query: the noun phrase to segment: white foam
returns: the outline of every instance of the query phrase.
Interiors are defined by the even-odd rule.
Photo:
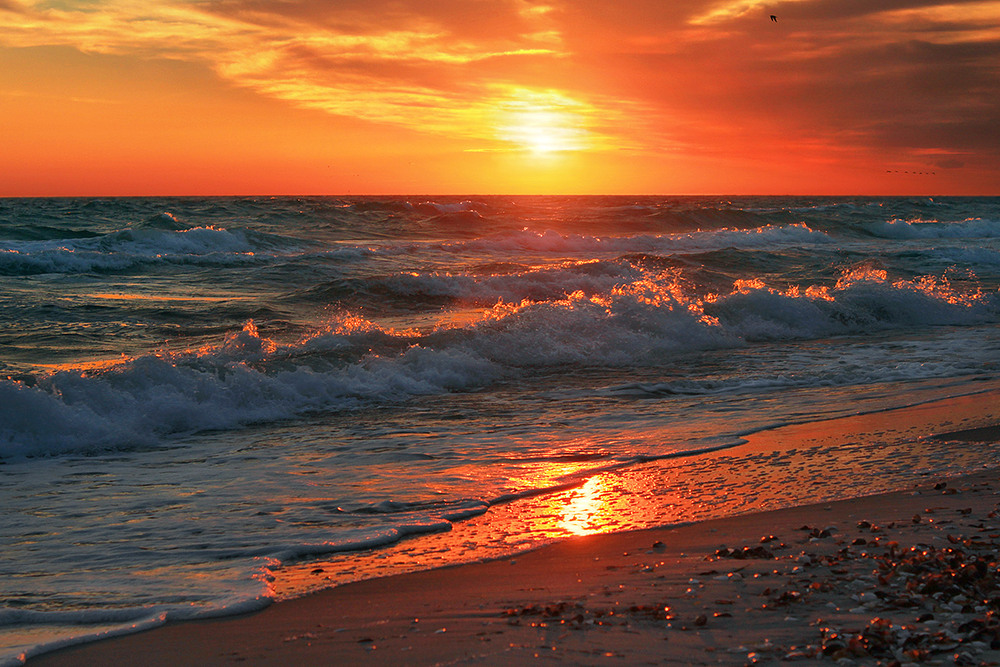
[[[475,303],[495,303],[499,300],[518,302],[525,299],[544,301],[562,298],[568,293],[582,291],[588,294],[597,294],[609,292],[619,283],[633,281],[641,277],[641,272],[629,265],[605,262],[587,262],[583,263],[570,263],[536,268],[514,273],[486,276],[469,273],[462,274],[448,273],[398,274],[384,279],[381,284],[400,295],[418,295],[428,297],[443,297]]]
[[[445,203],[430,201],[424,201],[412,206],[414,210],[441,214],[460,213],[468,212],[478,214],[483,210],[487,210],[491,207],[485,203],[468,200],[464,200],[460,202]]]
[[[119,271],[150,263],[196,264],[222,266],[259,262],[302,251],[307,247],[301,242],[290,238],[243,230],[230,230],[213,227],[196,227],[182,230],[146,228],[128,229],[97,237],[44,241],[4,242],[0,250],[0,274],[19,275],[38,273],[74,273],[94,271]],[[331,249],[326,252],[342,252],[342,249]],[[356,248],[355,253],[364,251]]]
[[[959,221],[949,222],[914,220],[892,220],[880,223],[871,223],[867,228],[876,236],[889,239],[924,239],[967,238],[995,238],[1000,237],[1000,220],[993,220],[976,218]]]
[[[1000,314],[998,294],[960,294],[944,281],[930,279],[890,282],[878,271],[847,274],[836,287],[778,291],[759,283],[738,285],[731,293],[710,298],[687,293],[672,274],[651,274],[593,295],[582,291],[557,299],[498,303],[475,322],[422,332],[393,332],[357,316],[332,321],[329,327],[296,341],[278,342],[260,336],[252,323],[214,348],[143,356],[96,373],[61,372],[39,379],[34,387],[12,380],[0,381],[0,457],[7,458],[152,445],[167,437],[283,419],[312,412],[344,410],[360,406],[404,401],[412,397],[478,389],[501,379],[518,377],[536,368],[570,364],[595,367],[660,366],[677,357],[705,350],[742,347],[754,342],[809,339],[935,325],[973,325],[996,322]]]
[[[813,230],[803,223],[786,225],[767,225],[751,229],[724,229],[665,235],[640,234],[629,236],[608,236],[604,237],[574,234],[563,234],[553,231],[538,232],[527,229],[485,238],[442,244],[443,249],[497,252],[532,252],[592,255],[606,253],[678,253],[701,252],[726,248],[768,248],[832,243],[833,239],[823,232]]]

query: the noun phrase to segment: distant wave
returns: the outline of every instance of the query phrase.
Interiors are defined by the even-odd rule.
[[[955,222],[923,221],[893,220],[885,222],[868,224],[868,229],[877,237],[890,239],[933,239],[966,238],[995,238],[1000,237],[1000,220],[978,219],[969,219]]]
[[[496,262],[473,265],[467,270],[408,272],[338,278],[305,287],[289,294],[290,298],[321,304],[351,302],[364,307],[410,311],[418,307],[432,308],[451,306],[481,307],[494,305],[497,301],[553,301],[578,291],[591,296],[610,292],[617,286],[643,280],[660,272],[673,273],[690,293],[693,285],[702,291],[727,291],[737,277],[751,267],[763,275],[784,273],[804,264],[815,264],[815,273],[828,273],[831,288],[845,253],[834,244],[824,241],[820,245],[788,244],[767,244],[767,250],[735,247],[713,235],[711,243],[686,246],[723,245],[718,249],[689,252],[670,252],[679,247],[672,239],[648,243],[648,239],[617,238],[605,244],[605,240],[578,238],[578,242],[632,251],[602,253],[608,258],[547,263],[536,265]],[[885,256],[892,264],[915,272],[962,273],[975,282],[976,268],[986,272],[1000,265],[1000,252],[989,248],[943,245],[933,247],[888,251]],[[638,252],[637,248],[658,245],[658,251]],[[383,249],[371,248],[366,251],[372,257],[379,256]],[[736,235],[735,241],[753,239],[750,235]],[[566,254],[592,256],[598,253],[591,251]]]
[[[554,231],[538,232],[528,230],[472,240],[446,244],[442,246],[459,250],[538,252],[554,253],[694,252],[729,247],[755,248],[779,245],[831,243],[832,239],[823,232],[814,231],[803,223],[786,225],[768,225],[747,229],[726,229],[678,234],[653,235],[643,234],[624,236],[595,236],[559,233]]]
[[[494,211],[496,207],[488,203],[469,200],[464,200],[456,202],[439,202],[431,200],[424,200],[415,202],[395,199],[387,200],[365,200],[346,203],[341,205],[351,211],[362,212],[383,211],[393,213],[413,212],[428,215],[469,212],[477,213],[486,213]]]
[[[973,271],[980,267],[995,267],[1000,265],[1000,251],[979,247],[937,247],[925,252],[926,260],[933,260],[938,262],[959,264],[964,266],[971,267]]]
[[[729,229],[681,234],[602,237],[522,230],[457,242],[404,242],[356,245],[342,243],[324,248],[295,238],[256,231],[210,227],[196,227],[178,230],[146,226],[99,235],[41,241],[9,241],[0,245],[0,275],[28,275],[42,273],[77,273],[95,271],[122,271],[156,263],[229,266],[266,261],[303,254],[347,259],[374,255],[392,256],[435,247],[450,252],[471,252],[488,255],[507,251],[549,253],[691,252],[724,247],[764,247],[774,245],[829,243],[829,237],[802,224],[767,226],[751,229]],[[168,216],[166,226],[171,227],[173,218]]]
[[[296,292],[295,297],[323,303],[349,298],[355,302],[375,305],[409,307],[438,303],[443,304],[458,303],[477,306],[494,305],[498,300],[515,301],[526,299],[541,301],[561,299],[568,293],[582,291],[588,294],[597,294],[611,290],[617,284],[639,279],[642,272],[627,261],[612,260],[601,262],[569,262],[557,265],[537,267],[488,266],[476,267],[478,272],[398,273],[389,275],[331,281]]]
[[[171,264],[233,265],[263,261],[278,254],[300,251],[306,244],[295,239],[246,230],[230,230],[212,227],[197,227],[180,230],[139,227],[96,236],[82,236],[43,241],[5,242],[0,249],[0,275],[28,275],[42,273],[76,273],[96,271],[121,271],[154,263]]]

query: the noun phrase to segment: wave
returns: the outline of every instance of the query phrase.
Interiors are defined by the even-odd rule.
[[[730,207],[700,207],[687,209],[665,208],[658,207],[647,215],[648,219],[657,223],[670,230],[697,230],[721,228],[755,228],[769,225],[798,224],[798,216],[791,212],[783,210],[754,211],[750,209]]]
[[[627,260],[606,261],[569,262],[535,268],[523,265],[497,264],[479,266],[468,272],[401,273],[363,278],[330,281],[296,292],[293,297],[321,303],[349,300],[357,304],[380,308],[397,307],[405,310],[458,303],[467,306],[490,306],[499,300],[518,301],[526,299],[545,301],[563,298],[568,292],[582,291],[590,295],[609,291],[617,284],[638,279],[641,272]]]
[[[935,220],[894,220],[866,225],[867,229],[875,236],[880,238],[906,240],[919,239],[1000,238],[1000,220],[994,220],[977,218],[951,222],[942,222]]]
[[[994,267],[1000,265],[1000,251],[981,247],[939,247],[927,251],[928,259],[947,264],[952,264],[967,267]]]
[[[387,212],[392,213],[415,212],[432,216],[449,213],[472,212],[482,214],[496,210],[495,205],[480,201],[466,200],[447,202],[441,202],[430,200],[425,200],[416,202],[394,199],[382,200],[375,199],[346,202],[338,204],[339,207],[356,212]]]
[[[190,604],[161,604],[133,607],[60,611],[45,611],[0,607],[0,627],[17,626],[21,629],[36,626],[45,630],[34,640],[36,644],[0,648],[0,667],[19,667],[32,658],[58,650],[95,641],[132,634],[162,626],[168,622],[231,616],[259,611],[273,602],[274,597],[265,586],[258,586],[261,590],[256,594],[251,593],[241,596],[231,594],[218,602],[204,607]],[[263,566],[252,579],[262,580],[269,576]]]
[[[662,235],[598,236],[575,234],[562,234],[552,230],[542,232],[525,230],[472,240],[441,244],[440,248],[455,251],[498,252],[583,253],[590,255],[602,253],[644,253],[697,252],[725,248],[754,248],[804,244],[805,245],[833,243],[833,239],[823,232],[813,230],[802,222],[788,225],[768,225],[747,229],[730,229]]]
[[[940,325],[961,326],[996,322],[1000,316],[1000,296],[978,292],[961,293],[941,278],[891,282],[883,270],[859,268],[845,273],[836,285],[773,289],[760,280],[739,280],[729,293],[696,295],[686,290],[674,273],[650,274],[596,293],[578,291],[555,300],[499,302],[471,323],[444,325],[425,331],[385,329],[357,315],[340,314],[323,327],[296,341],[280,342],[261,336],[252,322],[217,346],[143,356],[93,371],[60,371],[40,378],[0,381],[0,459],[158,445],[166,438],[207,430],[236,428],[308,414],[398,402],[417,396],[478,389],[500,380],[525,377],[537,368],[664,366],[683,356],[706,350],[742,347],[768,341],[797,340]]]
[[[0,275],[28,275],[46,273],[71,273],[121,271],[156,263],[168,264],[233,265],[264,261],[275,256],[302,251],[305,244],[297,239],[247,230],[199,227],[177,230],[171,229],[170,216],[167,224],[133,228],[100,235],[45,241],[9,242],[0,247]]]
[[[290,293],[288,298],[315,303],[350,303],[357,307],[408,312],[430,308],[491,306],[499,300],[510,302],[559,300],[576,291],[591,296],[611,292],[616,286],[643,280],[645,276],[673,273],[684,282],[685,290],[718,291],[728,289],[739,276],[751,271],[759,275],[793,275],[804,267],[817,267],[809,273],[827,276],[831,288],[837,280],[837,264],[841,263],[845,254],[841,248],[831,243],[809,246],[772,244],[768,250],[735,248],[717,238],[722,249],[679,253],[663,252],[606,253],[607,259],[569,260],[535,265],[501,262],[474,265],[464,271],[403,272],[359,277],[340,277]],[[1000,252],[987,248],[951,247],[943,245],[924,249],[888,253],[885,257],[894,266],[912,273],[938,273],[968,284],[977,283],[977,273],[991,277],[1000,261]],[[636,249],[635,239],[620,239],[619,248]],[[598,243],[597,239],[576,239],[582,242]],[[380,251],[370,248],[372,256]]]
[[[23,241],[37,241],[84,238],[92,238],[101,236],[100,232],[85,230],[69,229],[61,227],[33,224],[11,226],[4,228],[0,234],[4,240]]]
[[[518,256],[522,253],[594,257],[600,255],[638,253],[657,253],[662,254],[703,252],[728,248],[753,249],[798,246],[828,245],[836,242],[828,233],[812,229],[803,223],[780,225],[769,224],[761,226],[744,228],[732,228],[664,234],[631,234],[597,235],[559,232],[553,229],[536,230],[521,226],[492,234],[454,241],[407,241],[358,246],[371,255],[391,257],[429,251],[445,253],[450,258],[458,254],[490,257],[489,263],[504,263],[494,258],[509,255]],[[461,217],[467,213],[456,213]]]
[[[0,275],[14,276],[54,273],[120,272],[157,264],[212,266],[235,266],[268,262],[279,259],[323,257],[350,260],[374,256],[391,257],[434,249],[452,256],[456,253],[483,255],[493,258],[498,254],[527,252],[547,254],[668,253],[700,252],[724,248],[752,248],[828,244],[833,241],[826,233],[813,230],[803,223],[661,235],[645,234],[618,236],[596,236],[520,229],[458,241],[417,241],[371,244],[342,242],[319,244],[288,236],[239,228],[228,229],[214,226],[186,227],[171,214],[163,213],[148,219],[144,225],[103,234],[35,241],[7,241],[0,248]],[[468,222],[467,217],[480,215],[463,202],[455,212],[442,205],[447,212],[436,215],[433,225],[441,231],[441,216],[452,216],[455,223]]]
[[[434,215],[464,213],[471,213],[481,217],[481,212],[487,212],[493,209],[489,205],[482,202],[476,202],[468,200],[458,202],[442,203],[431,201],[427,201],[409,205],[413,210]]]
[[[681,378],[660,382],[628,382],[603,388],[599,393],[609,397],[651,399],[678,397],[723,396],[769,393],[787,390],[823,387],[839,387],[946,378],[985,372],[996,366],[983,357],[969,364],[970,359],[957,360],[949,355],[949,349],[939,349],[940,356],[928,362],[933,345],[929,344],[918,354],[909,357],[891,344],[872,343],[865,346],[839,348],[836,360],[825,358],[822,351],[805,354],[800,352],[797,358],[782,361],[779,373],[757,375],[750,373],[738,377],[719,379],[697,379]]]

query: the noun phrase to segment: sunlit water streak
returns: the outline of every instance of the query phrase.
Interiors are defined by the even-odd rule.
[[[835,451],[833,441],[801,455],[750,456],[741,444],[768,427],[880,410],[989,389],[1000,365],[1000,199],[614,198],[476,199],[212,198],[0,201],[0,456],[0,487],[6,515],[0,531],[0,633],[7,657],[98,632],[256,607],[274,598],[274,574],[285,593],[364,576],[490,556],[568,535],[657,525],[802,501],[787,470],[806,476]],[[921,472],[970,470],[996,461],[988,447],[932,448],[876,456],[876,436],[858,451],[856,492],[900,488],[914,473],[899,461],[919,462]],[[320,581],[291,577],[297,561],[348,549]],[[759,471],[759,482],[725,472],[750,466]]]

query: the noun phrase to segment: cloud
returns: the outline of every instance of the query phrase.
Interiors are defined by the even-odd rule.
[[[1000,157],[996,128],[1000,125],[1000,94],[996,63],[1000,54],[1000,3],[964,0],[943,3],[930,0],[783,0],[765,5],[757,0],[664,2],[660,0],[339,0],[336,4],[274,0],[83,2],[44,3],[0,0],[5,22],[0,43],[8,46],[63,45],[90,52],[203,62],[231,84],[308,108],[460,139],[472,150],[510,150],[534,130],[512,128],[515,122],[555,123],[564,145],[581,148],[732,153],[895,151],[912,155],[958,155],[971,150]]]
[[[560,57],[558,38],[547,23],[545,6],[520,0],[497,2],[438,0],[419,2],[343,1],[333,9],[312,3],[230,1],[208,5],[157,2],[78,4],[62,8],[44,8],[40,3],[6,28],[0,39],[7,46],[69,45],[86,52],[205,61],[225,80],[270,96],[325,112],[494,143],[502,140],[487,122],[495,109],[529,98],[530,88],[513,82],[509,74],[520,60],[547,60]],[[580,99],[578,114],[591,147],[610,144],[610,138],[599,136],[593,100]],[[499,76],[489,73],[498,61],[506,64],[507,73]],[[607,116],[615,116],[618,103],[608,99]]]
[[[763,159],[783,151],[818,154],[836,149],[879,157],[887,148],[899,155],[917,156],[921,150],[966,151],[973,144],[981,155],[1000,158],[1000,133],[983,129],[1000,126],[1000,81],[997,67],[1000,38],[1000,2],[934,2],[930,0],[889,0],[877,3],[855,0],[788,0],[778,3],[738,2],[629,3],[632,10],[602,15],[603,26],[592,20],[603,4],[597,0],[577,0],[564,28],[564,40],[613,93],[661,110],[692,149],[749,151]],[[614,41],[597,39],[598,30],[616,37]],[[779,15],[778,24],[768,20],[771,13]]]
[[[928,10],[943,15],[959,16],[968,12],[970,7],[974,8],[992,3],[981,0],[951,0],[944,2],[937,0],[885,0],[875,3],[864,0],[822,0],[807,2],[785,0],[772,6],[772,13],[780,13],[783,19],[807,21],[862,18],[899,12]]]
[[[26,13],[26,7],[25,7],[15,0],[0,0],[0,11],[3,11],[15,13]]]

